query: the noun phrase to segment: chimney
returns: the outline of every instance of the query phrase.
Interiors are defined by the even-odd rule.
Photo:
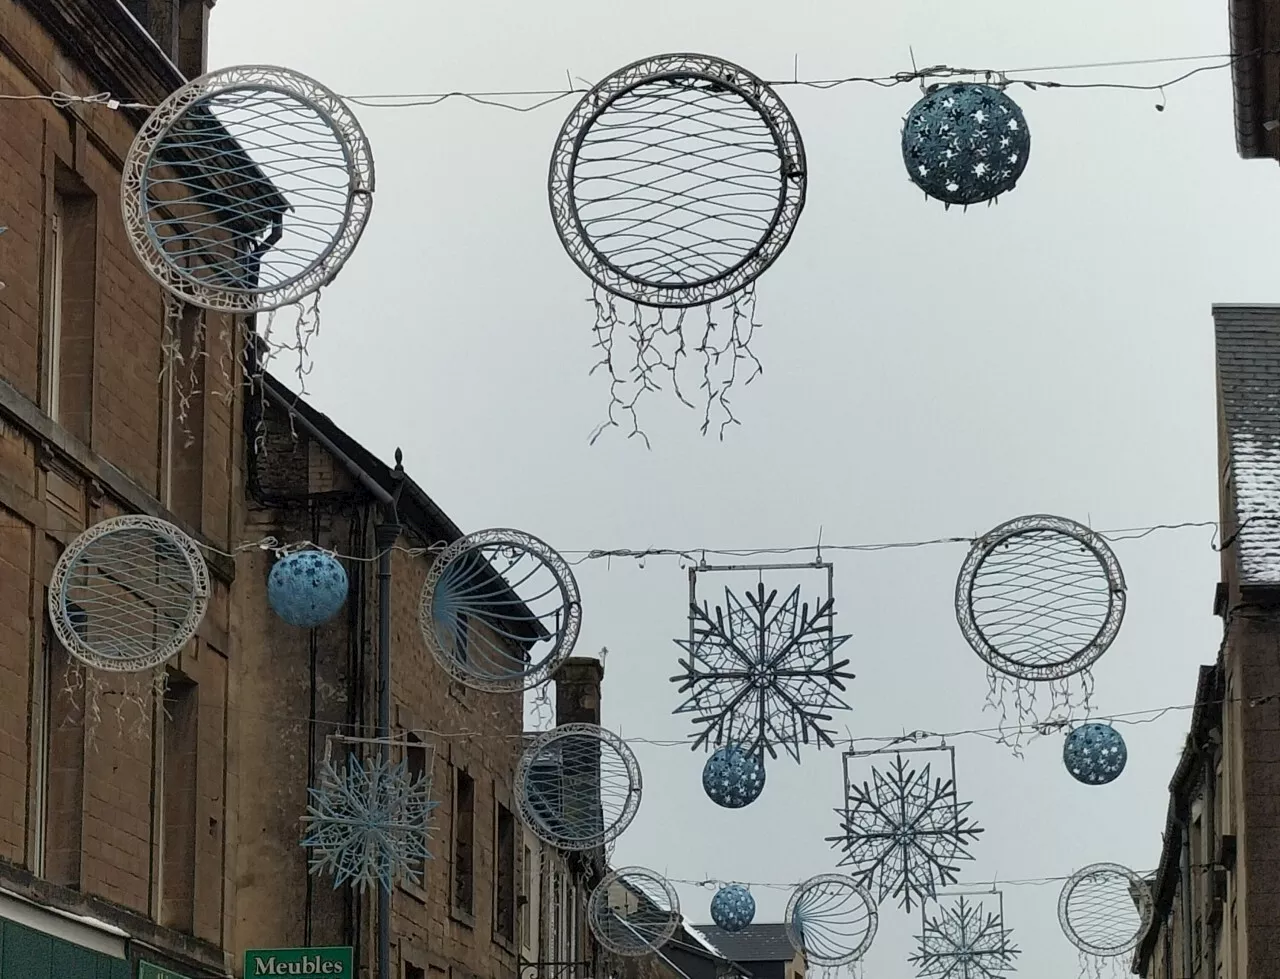
[[[601,685],[604,673],[603,663],[599,660],[587,657],[569,657],[554,673],[556,692],[556,726],[574,723],[601,724]]]

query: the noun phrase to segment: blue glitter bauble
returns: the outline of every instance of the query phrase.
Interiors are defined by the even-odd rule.
[[[1023,172],[1030,154],[1030,133],[1020,108],[1004,93],[985,85],[961,83],[939,87],[915,103],[905,120],[902,138],[902,155],[911,180],[929,196],[948,204],[965,206],[994,200],[999,194],[1012,190]]]
[[[736,884],[721,887],[715,894],[711,903],[711,915],[715,924],[726,932],[738,932],[750,925],[754,917],[756,908],[755,901],[746,887]]]
[[[342,608],[348,594],[348,577],[340,562],[331,554],[317,550],[304,550],[288,554],[278,560],[271,570],[268,581],[268,599],[275,612],[290,625],[306,628],[314,628],[328,621]]]
[[[1075,728],[1067,735],[1063,751],[1064,766],[1080,782],[1091,785],[1104,785],[1116,779],[1124,770],[1127,760],[1127,748],[1121,735],[1110,724],[1088,723]]]
[[[727,745],[716,750],[705,764],[702,778],[704,790],[711,800],[722,807],[734,809],[744,807],[757,799],[763,790],[765,782],[765,770],[761,759],[737,746]]]

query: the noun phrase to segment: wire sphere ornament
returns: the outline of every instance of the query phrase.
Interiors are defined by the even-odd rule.
[[[1070,941],[1086,954],[1102,958],[1124,955],[1133,950],[1146,934],[1153,918],[1154,908],[1150,888],[1137,874],[1124,866],[1112,863],[1096,863],[1076,871],[1065,884],[1059,898],[1058,917],[1064,932]]]
[[[588,901],[587,915],[590,928],[599,943],[608,951],[617,955],[631,957],[643,955],[657,950],[674,935],[681,918],[678,895],[670,882],[654,871],[635,866],[618,869],[608,874],[594,889]]]
[[[735,884],[721,887],[713,897],[710,908],[712,919],[717,926],[729,933],[741,931],[752,923],[756,909],[755,901],[747,888],[741,885]]]
[[[335,554],[316,549],[307,549],[283,555],[273,566],[268,578],[268,599],[273,609],[281,619],[290,625],[303,628],[316,628],[333,618],[345,603],[349,588],[348,575]]]
[[[1066,737],[1063,750],[1063,761],[1066,768],[1076,780],[1089,785],[1103,785],[1114,781],[1123,771],[1127,762],[1127,747],[1121,734],[1111,725],[1099,723],[1086,723],[1072,729]]]
[[[174,297],[197,306],[232,313],[261,313],[294,303],[324,287],[338,274],[360,239],[371,210],[375,174],[369,144],[355,117],[337,95],[309,77],[275,66],[246,65],[212,71],[182,86],[153,111],[133,142],[124,167],[121,207],[129,239],[140,262]]]
[[[1014,971],[1014,959],[1022,952],[1008,941],[1012,930],[1004,926],[1002,894],[998,912],[987,912],[982,902],[974,902],[960,895],[955,902],[939,908],[936,914],[929,916],[922,910],[922,930],[917,939],[917,952],[907,960],[917,967],[917,974],[924,979],[999,979],[1003,974]]]
[[[572,652],[581,628],[581,607],[577,583],[567,562],[543,541],[515,529],[489,529],[466,535],[442,551],[432,563],[422,592],[419,610],[420,629],[434,657],[450,676],[472,688],[493,692],[511,692],[532,688],[546,681]]]
[[[870,948],[878,927],[878,913],[875,903],[865,889],[850,877],[836,874],[818,875],[799,885],[793,893],[787,907],[785,924],[787,936],[793,947],[804,955],[808,965],[831,968],[850,964],[860,959]]]
[[[206,612],[210,591],[208,567],[198,547],[187,534],[166,521],[144,515],[128,515],[106,519],[85,530],[67,547],[56,564],[48,590],[48,608],[55,635],[69,653],[88,667],[114,672],[135,672],[154,669],[178,654],[194,636]]]
[[[620,737],[596,724],[564,724],[548,732],[525,750],[518,764],[515,778],[520,814],[534,835],[562,850],[586,850],[598,848],[617,838],[628,827],[638,811],[642,793],[641,771],[632,750]]]
[[[597,295],[597,346],[613,384],[609,419],[595,434],[616,423],[614,408],[630,413],[635,435],[635,398],[658,387],[653,375],[667,371],[682,402],[677,372],[688,338],[702,356],[707,399],[704,434],[716,402],[727,414],[720,431],[733,420],[725,396],[743,361],[759,370],[748,345],[755,326],[753,282],[774,262],[790,240],[805,201],[807,172],[803,143],[793,117],[776,93],[762,80],[737,65],[706,55],[679,53],[649,57],[626,66],[591,88],[566,119],[552,154],[548,186],[552,216],[561,242],[572,259],[604,295]],[[672,325],[659,316],[647,323],[640,308],[677,309],[709,305],[731,296],[729,324],[717,324],[708,309],[705,327],[698,327],[700,342],[685,334],[683,314]],[[614,362],[614,329],[625,329],[636,343],[636,362],[632,373]],[[615,299],[634,304],[630,322],[618,315]],[[619,391],[634,382],[634,395],[629,401]]]
[[[878,904],[893,896],[906,910],[935,898],[939,888],[956,882],[960,861],[973,859],[968,848],[984,830],[965,814],[971,803],[959,801],[956,788],[954,747],[897,749],[887,767],[870,767],[870,781],[855,778],[854,767],[859,758],[880,756],[885,751],[847,752],[844,757],[845,807],[836,811],[841,816],[840,834],[827,840],[844,851],[839,865],[850,867],[852,879],[876,892]],[[948,766],[945,777],[933,777],[931,763],[912,764],[909,756],[928,752],[943,752]]]
[[[754,802],[764,790],[766,775],[763,760],[758,753],[749,752],[736,745],[726,745],[717,749],[705,763],[702,776],[702,782],[705,793],[713,802],[722,807],[732,809],[742,808]]]
[[[308,789],[310,800],[303,822],[309,827],[301,845],[310,850],[310,873],[332,872],[335,888],[350,880],[360,891],[375,883],[388,891],[398,878],[421,884],[423,862],[433,856],[428,850],[430,812],[439,804],[431,800],[430,774],[411,775],[405,760],[394,763],[382,755],[363,761],[353,754],[340,769],[332,762],[327,745],[316,786]]]
[[[949,206],[993,202],[1000,194],[1013,190],[1028,161],[1031,136],[1021,109],[1005,92],[987,85],[958,83],[933,88],[912,107],[904,123],[902,138],[902,155],[911,180],[927,194]]]

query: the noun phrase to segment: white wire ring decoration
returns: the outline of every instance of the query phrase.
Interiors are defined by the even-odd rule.
[[[808,965],[833,968],[850,964],[861,958],[870,947],[878,929],[878,910],[869,893],[851,877],[838,874],[817,875],[800,884],[793,893],[787,905],[785,924],[787,936],[793,947],[804,956]]]
[[[632,750],[618,735],[595,724],[580,723],[557,726],[523,752],[514,777],[521,817],[530,830],[542,840],[562,850],[584,850],[598,848],[617,838],[629,825],[638,811],[642,794],[641,770]]]
[[[1069,878],[1059,896],[1058,915],[1064,932],[1070,941],[1085,953],[1099,957],[1113,957],[1126,954],[1136,947],[1150,928],[1154,914],[1153,900],[1147,883],[1130,869],[1116,863],[1096,863],[1078,870]]]
[[[206,612],[210,589],[209,573],[202,553],[186,533],[165,521],[144,515],[128,515],[102,520],[79,535],[59,557],[48,588],[48,608],[55,635],[71,656],[88,666],[109,672],[136,672],[159,666],[181,651],[196,632]]]
[[[467,686],[491,692],[511,692],[532,688],[546,681],[572,652],[581,628],[581,603],[575,578],[566,561],[544,542],[519,530],[489,529],[466,535],[439,553],[429,569],[419,604],[419,628],[437,663],[452,677]]]
[[[177,299],[205,308],[234,313],[264,312],[295,303],[329,283],[343,267],[362,235],[372,207],[374,172],[371,148],[356,118],[336,94],[307,76],[275,66],[246,65],[212,71],[184,85],[155,109],[136,135],[123,169],[121,205],[129,240],[142,265]]]
[[[1061,680],[1086,670],[1109,649],[1120,628],[1126,607],[1126,587],[1119,563],[1103,536],[1074,521],[1049,515],[1022,516],[996,527],[971,545],[956,584],[955,605],[959,626],[968,643],[991,668],[1023,681]]]
[[[658,949],[674,935],[681,919],[678,895],[670,882],[654,871],[635,866],[618,869],[608,874],[592,892],[588,902],[587,915],[591,931],[604,948],[617,955],[631,957],[645,955]]]

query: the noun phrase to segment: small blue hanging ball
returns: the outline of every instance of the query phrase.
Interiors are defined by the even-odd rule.
[[[711,903],[711,915],[715,924],[726,932],[738,932],[750,925],[754,917],[756,907],[754,899],[746,887],[737,884],[722,886],[714,896]]]
[[[912,107],[905,121],[902,137],[903,160],[911,180],[929,196],[945,203],[964,206],[992,201],[1000,194],[1012,190],[1026,167],[1030,149],[1030,133],[1020,108],[1004,92],[986,85],[959,83],[939,87],[925,95]]]
[[[763,790],[765,782],[765,770],[761,758],[734,745],[726,745],[716,750],[705,764],[702,778],[704,790],[709,798],[718,805],[732,809],[744,807],[757,799]]]
[[[1127,760],[1127,749],[1123,738],[1111,725],[1098,723],[1087,723],[1072,729],[1066,739],[1063,751],[1064,765],[1074,778],[1083,783],[1091,785],[1102,785],[1114,781],[1124,770]]]
[[[342,607],[346,600],[349,585],[346,571],[334,555],[318,550],[304,550],[288,554],[278,560],[271,570],[268,581],[268,598],[272,607],[282,620],[291,625],[304,628],[314,628],[330,620]]]

